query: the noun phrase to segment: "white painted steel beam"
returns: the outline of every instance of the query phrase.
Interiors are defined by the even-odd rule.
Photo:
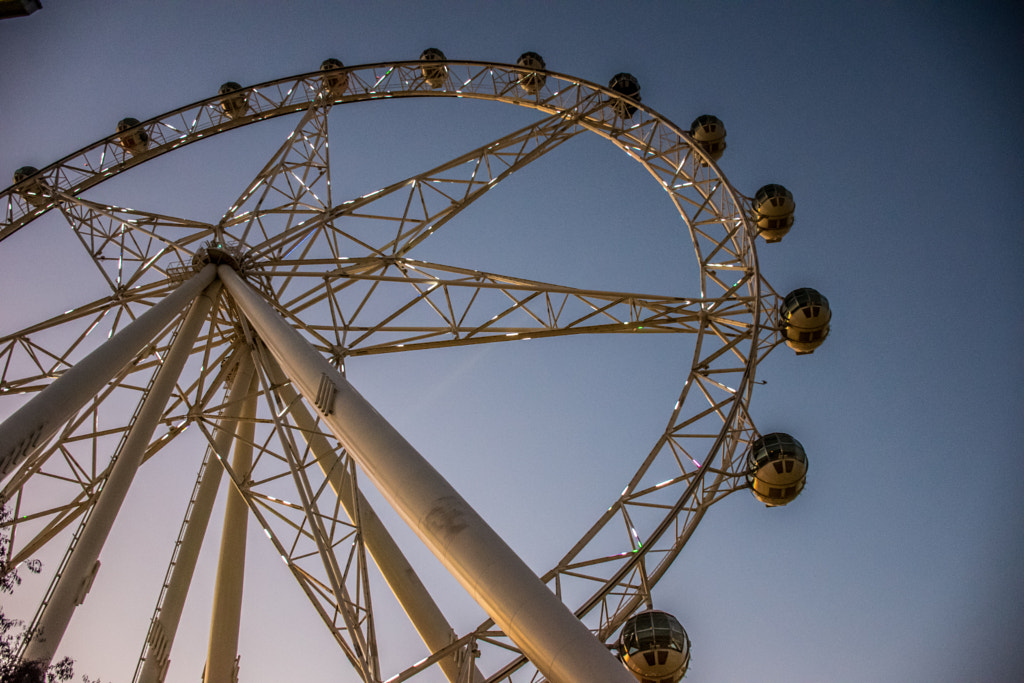
[[[209,644],[204,683],[230,683],[237,680],[235,668],[237,658],[243,591],[247,527],[249,508],[243,496],[234,485],[228,490],[213,601]],[[249,391],[245,398],[231,465],[231,470],[245,477],[251,468],[257,404],[256,378],[253,374],[250,379]],[[247,364],[252,365],[251,356]]]
[[[342,442],[385,497],[450,572],[533,663],[553,683],[635,683],[635,679],[466,502],[450,484],[286,321],[230,267],[221,265],[218,272],[235,303],[307,400],[317,406],[330,430]]]
[[[358,520],[361,535],[366,547],[394,595],[430,651],[435,652],[452,643],[456,637],[455,632],[382,522],[361,492],[356,488],[348,471],[333,448],[319,431],[313,417],[299,400],[297,392],[272,357],[267,364],[268,373],[289,410],[292,417],[316,458],[318,464],[351,520]],[[474,669],[471,680],[459,679],[460,663],[455,654],[441,659],[438,663],[450,683],[479,683],[484,677]]]
[[[77,411],[98,394],[106,383],[133,360],[191,301],[211,283],[216,275],[215,265],[210,264],[116,334],[101,346],[71,367],[14,413],[0,425],[0,480],[19,465],[40,445],[44,443]]]
[[[208,526],[224,470],[217,458],[211,457],[204,472],[190,510],[190,516],[177,552],[164,597],[147,638],[149,645],[136,683],[160,683],[166,675],[171,650],[201,548]],[[214,439],[213,451],[226,461],[229,456],[244,398],[251,389],[255,368],[249,348],[244,348],[238,355],[238,365],[227,396],[225,410]]]
[[[99,556],[110,531],[184,365],[218,295],[221,283],[215,282],[196,298],[174,338],[164,363],[160,366],[114,462],[97,500],[40,616],[36,635],[30,640],[22,659],[50,664],[77,605],[82,604],[99,568]],[[116,337],[104,345],[114,344]],[[164,329],[161,324],[155,332]]]

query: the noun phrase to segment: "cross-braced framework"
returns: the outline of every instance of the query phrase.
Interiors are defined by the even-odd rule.
[[[76,530],[34,623],[61,632],[97,570],[96,557],[137,467],[172,451],[184,431],[201,434],[207,449],[143,646],[134,680],[161,680],[193,569],[223,473],[242,513],[228,513],[224,537],[243,535],[247,518],[260,525],[362,681],[405,681],[440,667],[450,681],[559,680],[525,640],[491,620],[457,634],[359,489],[368,478],[383,488],[402,486],[376,471],[354,436],[336,424],[346,362],[360,356],[584,334],[689,334],[695,342],[690,371],[662,431],[642,453],[620,496],[540,579],[602,644],[641,606],[687,542],[710,505],[746,485],[746,450],[758,434],[747,412],[757,363],[779,342],[778,297],[758,271],[750,203],[732,187],[689,133],[636,101],[623,108],[621,94],[576,78],[500,64],[448,61],[426,70],[421,62],[377,64],[307,74],[231,91],[143,122],[67,157],[1,193],[0,239],[7,239],[47,212],[59,212],[105,281],[107,292],[69,311],[0,335],[0,393],[10,414],[0,433],[1,496],[11,510],[8,566],[14,567],[72,528]],[[574,137],[594,133],[628,154],[665,190],[694,246],[701,289],[681,295],[586,289],[414,258],[420,246],[503,180]],[[331,182],[328,112],[351,102],[411,97],[474,98],[536,109],[538,120],[442,164],[358,197],[339,198]],[[222,132],[284,115],[298,117],[293,131],[215,224],[85,199],[87,190],[154,157]],[[371,573],[381,573],[430,651],[407,662],[380,662],[378,644],[388,633],[374,619]],[[47,401],[47,388],[75,373],[80,396],[49,401],[45,416],[31,413],[32,400]],[[299,347],[313,351],[328,367],[289,365]],[[36,656],[51,657],[59,636],[30,642]],[[404,514],[418,534],[438,523]],[[488,609],[490,589],[486,585],[470,592]],[[296,334],[273,342],[276,324]],[[230,577],[217,592],[232,593]],[[239,629],[227,610],[228,631]]]

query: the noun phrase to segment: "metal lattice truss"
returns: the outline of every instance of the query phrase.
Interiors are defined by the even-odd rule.
[[[777,344],[777,297],[758,272],[749,207],[686,132],[642,105],[625,121],[611,105],[620,97],[605,88],[550,72],[536,95],[520,87],[521,68],[494,64],[447,61],[445,85],[434,89],[424,81],[420,62],[348,67],[345,91],[328,88],[320,72],[243,88],[244,114],[229,116],[217,97],[141,123],[149,147],[133,154],[114,135],[62,160],[0,195],[2,240],[48,211],[59,211],[110,289],[103,296],[56,317],[0,335],[0,408],[7,414],[211,262],[231,264],[295,330],[341,370],[347,357],[580,334],[692,334],[696,341],[691,370],[664,428],[617,499],[542,579],[601,640],[608,640],[629,615],[650,599],[651,588],[671,565],[711,504],[745,485],[745,451],[756,433],[747,411],[757,361]],[[440,662],[451,680],[472,680],[476,666],[490,682],[538,677],[516,645],[489,621],[470,633],[452,633],[419,664],[379,662],[369,579],[374,564],[401,562],[382,546],[380,523],[359,491],[356,464],[321,421],[321,407],[303,400],[226,292],[220,292],[179,376],[143,459],[159,457],[188,432],[208,447],[171,566],[188,534],[202,535],[203,480],[225,472],[363,681],[406,680]],[[509,175],[583,132],[596,133],[626,152],[662,186],[693,241],[702,290],[686,297],[590,290],[413,259],[417,247]],[[171,323],[48,440],[20,443],[9,457],[16,462],[0,493],[10,509],[8,567],[29,558],[63,531],[87,520],[132,425],[120,416],[137,413],[179,327]],[[347,102],[402,97],[457,97],[499,101],[539,110],[540,120],[438,166],[367,194],[339,201],[331,195],[328,111]],[[218,133],[289,113],[301,119],[287,139],[216,224],[96,203],[81,193],[146,160]],[[169,570],[140,662],[165,658],[173,636],[165,626]],[[249,463],[233,464],[230,449],[242,442],[252,452]],[[252,380],[229,391],[244,365]]]

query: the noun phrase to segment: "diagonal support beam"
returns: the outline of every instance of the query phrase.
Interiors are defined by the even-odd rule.
[[[153,433],[193,347],[195,340],[208,317],[220,290],[220,282],[214,282],[194,300],[172,343],[164,363],[158,370],[128,433],[121,444],[100,495],[67,559],[66,564],[60,571],[52,592],[41,611],[38,623],[23,655],[23,661],[50,663],[78,604],[82,604],[99,567],[99,556],[152,437]]]
[[[435,652],[451,644],[456,638],[456,634],[404,555],[368,502],[358,489],[335,451],[318,429],[316,422],[279,366],[271,357],[266,369],[282,399],[314,454],[320,467],[353,523],[357,520],[366,546],[396,598],[431,652]],[[453,655],[440,660],[439,665],[450,683],[460,683],[460,661]],[[483,680],[482,674],[474,670],[471,683]]]
[[[214,594],[207,661],[203,679],[205,683],[215,683],[236,680],[239,634],[240,630],[248,521],[248,505],[240,492],[234,487],[230,487],[227,496]],[[233,470],[246,476],[251,468],[255,426],[254,421],[257,410],[257,393],[258,383],[254,373],[250,369],[248,390],[242,402],[242,415],[234,445]],[[244,361],[247,368],[253,367],[252,358],[248,357]]]
[[[136,678],[137,683],[160,683],[166,676],[170,653],[201,548],[213,510],[224,469],[211,454],[189,510],[187,525],[182,533],[180,545],[173,560],[173,567],[167,580],[165,592],[152,620],[139,673]],[[234,440],[244,400],[249,390],[256,370],[247,347],[238,354],[238,364],[226,402],[226,408],[220,422],[213,451],[225,458]]]
[[[449,484],[323,357],[229,266],[219,266],[219,276],[242,314],[246,317],[308,402],[316,403],[324,376],[333,386],[333,396],[322,418],[389,502],[459,582],[552,683],[635,683],[634,679],[599,640],[569,610]]]
[[[46,442],[72,415],[100,393],[105,384],[136,357],[181,311],[192,300],[212,282],[216,274],[215,266],[209,265],[116,334],[108,341],[70,368],[0,425],[0,480],[22,463],[38,446]]]

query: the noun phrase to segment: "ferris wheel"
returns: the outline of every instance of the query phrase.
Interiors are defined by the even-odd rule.
[[[757,430],[748,412],[758,362],[781,343],[810,354],[826,339],[831,315],[827,300],[811,288],[777,295],[758,268],[755,240],[780,241],[793,223],[794,197],[781,185],[767,185],[747,198],[730,185],[716,164],[725,150],[725,126],[708,114],[683,129],[641,103],[639,82],[629,74],[617,74],[606,87],[547,70],[540,55],[525,52],[515,65],[451,60],[431,48],[417,60],[348,67],[330,58],[317,71],[251,86],[227,82],[215,96],[142,122],[125,117],[110,136],[40,170],[24,166],[1,196],[0,240],[24,236],[34,220],[59,213],[102,283],[67,311],[0,331],[0,496],[7,507],[8,567],[15,567],[55,542],[67,547],[32,624],[36,632],[21,656],[48,663],[100,568],[99,555],[138,471],[154,459],[180,457],[186,433],[205,449],[147,632],[139,634],[136,681],[163,681],[193,573],[222,482],[228,488],[204,680],[236,681],[246,529],[258,523],[359,679],[368,682],[417,680],[482,681],[676,681],[685,674],[690,644],[678,620],[656,608],[652,593],[712,504],[743,488],[770,507],[790,503],[803,488],[808,460],[797,438]],[[638,450],[625,488],[540,577],[345,377],[362,357],[578,335],[689,335],[693,358],[663,431]],[[642,293],[543,281],[418,256],[464,212],[512,175],[578,136],[595,135],[626,153],[662,188],[696,254],[697,292]],[[340,198],[329,153],[329,112],[351,103],[406,98],[480,99],[536,110],[532,123],[368,193]],[[287,116],[295,123],[247,186],[226,196],[220,219],[210,222],[102,201],[103,183],[164,154],[221,133]],[[368,481],[490,617],[474,629],[456,630],[367,498]],[[403,661],[381,661],[388,630],[375,616],[371,575],[381,576],[430,653]]]

